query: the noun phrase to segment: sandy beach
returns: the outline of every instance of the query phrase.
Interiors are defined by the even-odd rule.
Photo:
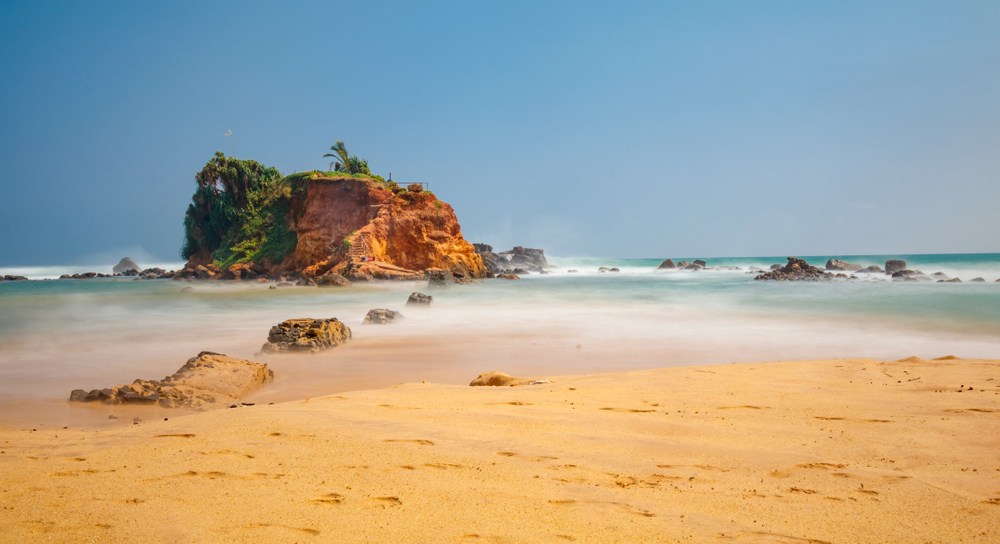
[[[0,432],[0,542],[662,542],[996,542],[1000,532],[1000,360],[914,359],[892,362],[861,359],[683,367],[608,374],[546,377],[551,383],[513,387],[477,387],[415,383],[278,404],[241,407],[98,430],[9,430]]]

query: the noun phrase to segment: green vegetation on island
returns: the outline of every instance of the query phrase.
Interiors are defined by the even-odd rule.
[[[311,179],[348,178],[368,180],[396,193],[407,191],[393,182],[371,173],[367,160],[348,154],[343,143],[338,141],[331,149],[337,154],[326,154],[340,159],[332,171],[310,171],[284,176],[276,168],[265,166],[255,161],[238,159],[217,152],[196,176],[197,187],[184,219],[185,237],[180,254],[185,260],[197,255],[209,256],[217,267],[224,269],[238,263],[259,263],[268,258],[273,262],[280,262],[295,249],[297,238],[289,217],[294,195],[305,196]]]

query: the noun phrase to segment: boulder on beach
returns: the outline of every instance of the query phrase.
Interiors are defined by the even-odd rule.
[[[676,269],[676,266],[672,259],[667,259],[661,263],[658,268],[659,269]]]
[[[124,257],[126,258],[121,259],[119,263],[113,267],[113,274],[125,273],[126,271],[131,270],[138,272],[142,270],[133,260],[128,257]]]
[[[862,269],[862,265],[849,263],[838,259],[829,259],[825,266],[826,270],[845,271],[859,271]]]
[[[550,383],[549,380],[540,380],[533,378],[527,378],[510,376],[500,371],[494,371],[481,374],[469,384],[472,386],[498,386],[496,387],[508,386],[531,385],[545,383]]]
[[[366,315],[363,321],[363,324],[390,324],[403,319],[403,315],[399,312],[387,309],[371,309]]]
[[[887,260],[885,264],[885,273],[890,275],[896,272],[906,270],[906,262],[902,260]]]
[[[123,404],[151,405],[156,404],[166,407],[181,407],[203,410],[226,407],[239,400],[271,380],[273,376],[267,365],[210,352],[204,351],[190,359],[175,373],[159,381],[138,379],[130,384],[88,391],[78,389],[71,392],[70,402],[99,402],[112,405]]]
[[[352,337],[351,330],[336,318],[320,319],[303,318],[287,320],[271,328],[268,337],[268,342],[262,346],[261,353],[314,353],[344,344]]]
[[[406,303],[407,306],[429,306],[433,300],[432,296],[427,295],[417,292],[413,292],[409,297]]]

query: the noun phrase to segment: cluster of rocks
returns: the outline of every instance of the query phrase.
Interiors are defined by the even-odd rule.
[[[4,275],[0,281],[28,281],[28,278],[24,276],[14,275]]]
[[[809,265],[805,260],[793,257],[788,257],[788,263],[784,266],[770,271],[756,276],[754,280],[793,281],[819,281],[831,279],[837,276],[846,277],[845,273],[836,275],[825,271],[817,267]]]
[[[177,372],[158,381],[137,379],[131,384],[87,391],[80,389],[71,391],[69,400],[73,402],[98,402],[111,405],[126,404],[151,405],[156,404],[166,407],[184,407],[199,410],[224,407],[237,401],[273,379],[273,372],[264,364],[230,357],[216,353],[204,351],[186,362]]]
[[[696,259],[692,262],[684,261],[682,260],[675,264],[672,259],[667,259],[658,266],[658,269],[667,270],[672,270],[676,269],[697,271],[698,270],[709,269],[705,260]],[[736,267],[721,267],[727,269],[734,268]]]
[[[86,272],[86,273],[65,274],[61,275],[59,279],[85,279],[102,278],[106,278],[113,277],[112,275],[94,272]]]
[[[492,246],[487,244],[477,243],[473,245],[477,254],[482,258],[487,271],[487,277],[495,277],[499,274],[525,274],[529,272],[544,273],[546,269],[553,268],[547,261],[544,255],[544,250],[516,246],[511,250],[495,253]]]
[[[267,354],[271,353],[300,352],[314,353],[344,344],[352,337],[351,329],[335,318],[325,319],[317,319],[305,318],[303,319],[290,319],[282,322],[270,329],[267,342],[261,348],[260,353]]]
[[[621,271],[617,268],[600,267],[598,270],[599,273],[606,273],[611,272],[616,273]]]

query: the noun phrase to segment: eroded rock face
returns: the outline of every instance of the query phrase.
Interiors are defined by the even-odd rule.
[[[138,272],[142,269],[132,260],[128,257],[124,257],[126,258],[121,259],[119,263],[113,267],[113,274],[123,273],[127,271],[132,270]]]
[[[226,407],[239,400],[271,380],[273,375],[266,365],[210,352],[201,352],[198,356],[190,359],[175,373],[159,381],[153,381],[137,379],[131,384],[90,391],[74,390],[69,397],[71,402],[100,402],[106,404],[158,404],[165,407],[181,407],[203,410]]]
[[[336,318],[324,319],[303,318],[287,320],[271,328],[268,337],[268,342],[262,346],[261,353],[314,353],[338,346],[343,344],[352,338],[351,330]]]
[[[399,312],[386,309],[371,309],[366,315],[362,324],[390,324],[403,319],[403,315]]]
[[[664,261],[659,265],[658,269],[676,269],[676,266],[672,259],[668,259]]]
[[[509,263],[510,267],[516,268],[520,268],[534,272],[538,272],[550,266],[544,256],[544,250],[539,249],[525,248],[521,246],[516,246],[512,250],[501,252],[497,255],[504,259]]]
[[[896,272],[906,270],[906,262],[902,260],[887,260],[885,264],[885,273],[890,275]]]
[[[414,305],[417,306],[429,306],[433,300],[432,296],[427,295],[417,292],[413,292],[409,297],[406,304],[408,306]]]
[[[429,287],[446,287],[454,281],[451,271],[446,269],[436,269],[432,268],[425,271],[429,282]]]
[[[805,261],[801,259],[793,257],[788,257],[788,263],[783,267],[758,275],[753,279],[758,280],[789,281],[817,281],[835,278],[833,273],[826,272],[816,267],[810,265]],[[847,277],[843,274],[838,274],[839,277]]]
[[[849,263],[841,260],[835,259],[830,259],[826,264],[825,268],[828,270],[843,271],[859,271],[862,269],[862,265]]]

